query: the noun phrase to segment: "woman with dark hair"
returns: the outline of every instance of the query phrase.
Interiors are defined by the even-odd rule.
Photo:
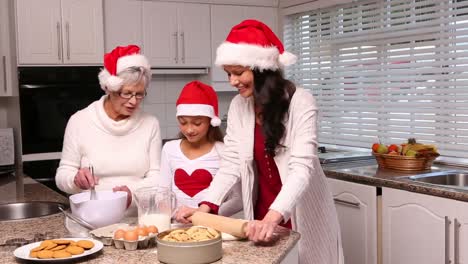
[[[246,20],[233,27],[225,42],[220,45],[217,50],[216,64],[223,67],[227,74],[231,85],[239,91],[239,95],[232,100],[229,111],[227,132],[221,166],[210,187],[205,199],[196,211],[215,213],[230,189],[237,182],[241,182],[243,206],[245,218],[249,220],[246,232],[250,240],[255,242],[272,241],[274,230],[278,225],[298,231],[302,235],[299,244],[299,263],[330,264],[343,263],[339,225],[335,208],[329,188],[317,156],[317,107],[313,96],[305,90],[297,87],[291,82],[283,78],[281,68],[295,63],[296,57],[285,51],[281,42],[268,26],[256,20]],[[195,210],[178,210],[177,220],[185,223]]]
[[[179,135],[180,139],[170,141],[165,144],[162,150],[160,179],[157,181],[159,186],[170,188],[176,195],[177,204],[181,209],[198,207],[198,204],[204,200],[208,188],[219,168],[220,164],[221,154],[224,148],[223,135],[219,127],[221,122],[218,116],[218,101],[216,93],[211,86],[198,81],[192,81],[183,88],[176,103],[176,114],[180,131]],[[242,208],[240,192],[240,185],[237,183],[219,209],[219,214],[229,216],[239,212]]]

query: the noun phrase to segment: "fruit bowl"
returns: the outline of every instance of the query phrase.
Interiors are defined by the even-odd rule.
[[[380,168],[384,168],[389,169],[407,171],[415,171],[430,170],[434,160],[436,159],[436,156],[422,157],[403,156],[399,155],[383,154],[373,152],[373,156],[375,157]]]

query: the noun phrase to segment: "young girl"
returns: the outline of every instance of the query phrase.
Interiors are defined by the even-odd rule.
[[[217,96],[212,87],[198,81],[194,81],[187,84],[183,89],[176,103],[177,107],[177,118],[180,130],[179,139],[168,142],[163,146],[161,157],[161,178],[158,185],[171,188],[176,195],[178,206],[196,208],[200,202],[204,200],[206,191],[217,172],[220,165],[220,156],[224,148],[223,135],[219,127],[221,122],[218,116],[218,103]],[[240,211],[242,207],[239,185],[233,190],[219,209],[219,214],[229,216]]]

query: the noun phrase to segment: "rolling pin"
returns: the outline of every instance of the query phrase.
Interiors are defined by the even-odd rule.
[[[236,219],[212,214],[200,212],[196,212],[191,216],[191,220],[194,225],[198,225],[203,226],[210,227],[222,232],[241,238],[246,238],[245,230],[248,222],[247,220],[240,219]]]

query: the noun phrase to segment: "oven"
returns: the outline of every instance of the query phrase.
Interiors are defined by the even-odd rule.
[[[26,175],[56,190],[55,179],[55,173],[60,160],[65,128],[69,118],[77,111],[84,108],[102,96],[104,92],[100,89],[97,76],[100,71],[100,67],[89,67],[19,67],[19,86],[21,121],[22,150],[23,170]]]

